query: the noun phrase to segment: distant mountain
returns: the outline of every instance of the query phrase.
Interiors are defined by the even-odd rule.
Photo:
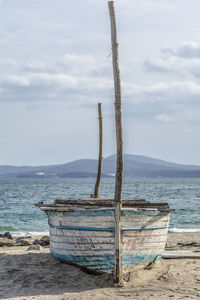
[[[51,177],[74,178],[92,178],[96,176],[98,161],[93,159],[80,159],[67,163],[58,165],[40,166],[19,166],[21,167],[13,166],[0,166],[0,178],[47,178]],[[124,177],[167,177],[165,178],[173,177],[181,178],[188,177],[195,177],[200,178],[200,166],[189,165],[185,165],[173,163],[162,160],[139,155],[124,154]],[[115,173],[116,161],[116,155],[111,155],[103,160],[102,177],[113,177]]]
[[[179,177],[200,177],[200,166],[189,165],[185,165],[174,163],[169,162],[162,160],[148,157],[139,155],[133,155],[126,154],[124,157],[124,175],[127,177]],[[115,172],[116,160],[116,155],[112,155],[104,160],[103,172],[106,173],[111,171]]]

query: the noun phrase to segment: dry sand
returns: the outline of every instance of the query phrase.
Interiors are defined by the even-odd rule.
[[[86,273],[77,267],[59,263],[49,254],[49,248],[43,248],[39,251],[27,251],[27,246],[17,246],[13,247],[0,247],[0,299],[24,299],[67,300],[75,300],[126,299],[152,299],[156,300],[169,299],[200,299],[200,259],[163,259],[156,263],[151,270],[142,270],[132,274],[128,282],[123,281],[123,286],[119,287],[115,286],[109,276],[103,275],[93,275]],[[171,250],[176,249],[186,249],[200,252],[200,233],[173,233],[169,234],[167,247]]]

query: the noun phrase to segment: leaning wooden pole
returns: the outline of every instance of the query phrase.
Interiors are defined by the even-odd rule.
[[[121,210],[122,202],[121,204],[122,192],[123,170],[123,143],[122,128],[121,105],[121,92],[120,73],[119,69],[118,48],[117,37],[115,15],[113,0],[108,2],[109,9],[111,29],[112,54],[113,66],[114,79],[115,99],[115,115],[116,131],[117,153],[116,175],[115,182],[115,194],[114,198],[115,206],[115,261],[114,278],[115,282],[119,283],[120,279],[121,269],[121,255],[120,251],[121,235],[121,226],[120,222],[121,216]]]
[[[98,198],[99,196],[99,189],[101,177],[102,169],[102,162],[103,156],[102,152],[103,146],[103,127],[102,114],[101,103],[98,103],[98,110],[99,128],[99,155],[98,166],[98,170],[96,182],[94,192],[94,198]]]

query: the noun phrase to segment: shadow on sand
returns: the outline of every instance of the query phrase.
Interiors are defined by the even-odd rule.
[[[77,267],[58,262],[48,253],[26,253],[28,254],[8,255],[0,255],[0,299],[8,299],[14,297],[44,295],[61,295],[65,293],[70,293],[109,287],[113,286],[112,278],[110,276],[89,274]]]

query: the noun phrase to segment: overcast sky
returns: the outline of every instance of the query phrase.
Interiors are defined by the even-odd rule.
[[[115,153],[114,100],[109,16],[107,2],[103,0],[0,0],[0,164],[25,165],[34,165],[62,163],[81,158],[98,158],[98,132],[97,103],[102,101],[104,121],[104,157]],[[200,0],[124,0],[115,2],[117,21],[122,90],[124,139],[124,153],[145,155],[186,164],[200,164]]]

